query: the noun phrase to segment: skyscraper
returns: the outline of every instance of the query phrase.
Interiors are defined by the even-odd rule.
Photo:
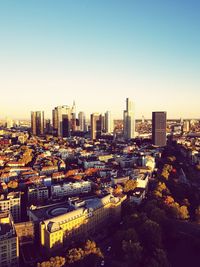
[[[44,133],[44,111],[33,111],[35,112],[31,112],[31,131],[33,135],[43,135]]]
[[[73,105],[71,109],[71,125],[72,131],[76,131],[77,126],[76,113],[76,106],[75,101],[73,101]]]
[[[105,114],[105,129],[106,133],[112,133],[113,131],[113,122],[111,114],[110,110],[109,112],[108,110]]]
[[[58,137],[63,137],[63,131],[65,131],[64,127],[69,124],[71,121],[71,108],[69,106],[63,105],[65,106],[61,106],[55,107],[52,113],[53,127],[54,131]],[[65,123],[63,124],[63,115],[67,115],[69,123],[67,124],[66,123],[66,117],[64,117],[65,119]]]
[[[62,137],[69,137],[70,135],[70,121],[68,115],[64,114],[62,116]]]
[[[166,144],[166,123],[167,117],[166,112],[153,112],[152,115],[152,143],[157,146],[165,146]]]
[[[102,132],[102,119],[101,115],[98,114],[98,113],[95,113],[91,114],[91,139],[95,139],[100,137]]]
[[[124,137],[128,139],[133,138],[134,138],[135,134],[135,121],[134,117],[133,102],[128,98],[126,98],[126,110],[124,110],[123,125],[124,123]]]
[[[79,126],[79,130],[82,131],[86,131],[86,118],[84,112],[79,112],[78,114]]]

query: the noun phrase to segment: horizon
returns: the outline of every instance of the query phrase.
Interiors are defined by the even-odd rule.
[[[87,116],[94,112],[103,113],[110,109],[114,118],[122,118],[125,107],[125,100],[127,96],[135,103],[135,118],[150,117],[153,110],[165,110],[170,118],[200,118],[199,108],[200,88],[200,49],[200,38],[197,33],[200,25],[200,19],[199,14],[200,2],[195,0],[187,1],[170,0],[166,3],[156,0],[142,2],[126,0],[125,4],[118,0],[86,1],[56,1],[49,0],[47,5],[45,1],[22,0],[17,2],[1,1],[0,6],[0,25],[1,33],[0,54],[1,58],[0,69],[2,76],[0,80],[0,86],[3,96],[0,101],[0,118],[8,117],[29,119],[31,111],[44,110],[47,118],[51,118],[52,109],[56,106],[67,104],[71,106],[74,99],[76,99],[77,110],[85,112]]]

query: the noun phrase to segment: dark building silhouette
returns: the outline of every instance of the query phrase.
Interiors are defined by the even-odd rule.
[[[152,141],[154,145],[159,146],[165,146],[166,144],[166,112],[152,112]]]
[[[70,121],[68,117],[68,115],[62,115],[62,137],[69,137],[70,135]]]

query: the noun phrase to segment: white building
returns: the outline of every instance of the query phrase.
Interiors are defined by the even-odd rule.
[[[79,112],[78,116],[79,124],[79,130],[82,131],[86,131],[86,120],[85,113],[83,112]]]
[[[18,265],[19,251],[19,247],[18,238],[16,234],[13,221],[11,216],[9,212],[5,211],[6,212],[0,212],[0,266],[3,267],[17,267]]]
[[[109,112],[108,110],[105,114],[105,129],[106,133],[112,133],[113,131],[113,120],[111,114],[110,110]]]
[[[123,125],[124,123],[124,137],[130,139],[135,137],[135,127],[134,110],[133,103],[128,97],[126,100],[126,110],[124,110]]]
[[[91,190],[91,182],[86,181],[82,181],[80,182],[69,183],[65,183],[62,185],[52,185],[51,188],[51,192],[52,198],[61,198],[67,196],[76,195],[90,192]]]
[[[0,211],[10,211],[15,222],[19,222],[21,218],[21,205],[20,207],[21,201],[21,196],[19,192],[12,192],[6,195],[4,194],[0,195]]]

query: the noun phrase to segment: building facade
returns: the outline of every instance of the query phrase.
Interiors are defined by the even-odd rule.
[[[105,132],[108,133],[112,133],[113,131],[113,122],[111,114],[110,110],[109,112],[108,110],[105,114]]]
[[[8,194],[2,194],[0,197],[0,211],[10,211],[12,215],[14,222],[19,222],[21,219],[21,196],[19,192],[12,192]]]
[[[128,139],[134,138],[135,136],[135,126],[134,109],[133,103],[128,97],[126,100],[126,110],[124,110],[123,123],[124,133],[124,137]]]
[[[31,131],[33,135],[43,135],[44,133],[44,111],[34,111],[32,112],[31,113]]]
[[[0,212],[0,266],[3,267],[16,267],[20,265],[18,265],[19,255],[19,247],[18,238],[16,234],[12,217],[8,211],[3,211],[5,212]]]
[[[50,253],[58,249],[69,246],[72,241],[80,240],[81,238],[85,238],[96,235],[100,231],[105,227],[107,227],[115,222],[120,221],[121,215],[121,205],[125,198],[123,199],[118,198],[111,196],[109,193],[108,195],[97,198],[96,197],[85,200],[81,200],[77,198],[73,198],[69,200],[69,206],[49,208],[49,213],[48,209],[44,211],[30,210],[29,215],[30,219],[36,221],[40,221],[40,237],[41,247],[45,249],[46,252]],[[44,217],[38,218],[44,214],[49,214],[49,218],[44,219]]]
[[[77,195],[80,194],[89,193],[91,190],[91,182],[87,181],[81,181],[83,182],[66,183],[62,184],[54,185],[51,186],[51,192],[52,198],[61,198],[67,196]]]
[[[152,143],[156,146],[166,146],[166,126],[167,116],[166,112],[153,112],[152,115]]]
[[[93,113],[92,115],[91,113],[91,138],[92,140],[96,139],[100,137],[102,132],[102,117],[101,115],[97,113]]]

